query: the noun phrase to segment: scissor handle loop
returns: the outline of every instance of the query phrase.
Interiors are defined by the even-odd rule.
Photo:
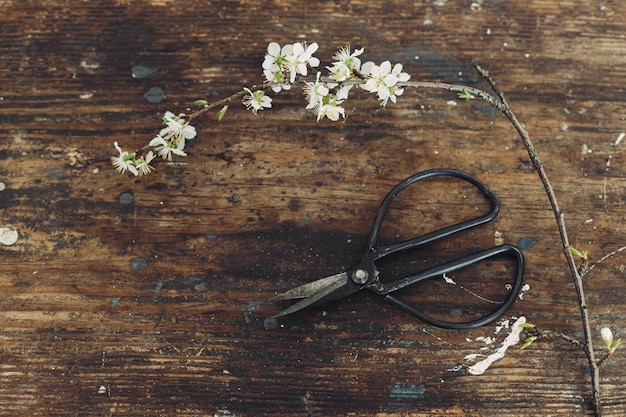
[[[448,236],[457,232],[469,229],[488,222],[496,217],[500,208],[500,204],[495,194],[482,182],[478,179],[466,173],[460,171],[449,169],[433,169],[417,173],[407,178],[398,184],[388,193],[379,207],[373,225],[369,239],[368,246],[369,257],[372,261],[393,253],[406,250],[420,246]],[[392,201],[399,193],[410,185],[418,181],[428,178],[438,176],[443,176],[459,178],[468,182],[475,186],[483,195],[487,197],[491,204],[491,209],[487,214],[452,225],[443,228],[412,239],[380,247],[376,246],[384,217]]]
[[[473,329],[491,323],[503,315],[514,303],[522,287],[524,268],[524,256],[515,246],[507,245],[500,245],[450,262],[430,269],[421,273],[388,283],[380,283],[369,288],[373,291],[384,296],[386,301],[428,324],[447,329]],[[516,278],[505,300],[492,312],[476,320],[465,322],[448,322],[439,320],[429,316],[389,294],[399,290],[407,286],[451,272],[492,257],[509,252],[515,256],[517,264]]]

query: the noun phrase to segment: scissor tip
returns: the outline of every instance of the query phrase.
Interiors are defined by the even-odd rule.
[[[266,330],[272,330],[278,328],[279,324],[277,319],[274,317],[269,317],[271,318],[266,318],[264,322],[264,326]]]

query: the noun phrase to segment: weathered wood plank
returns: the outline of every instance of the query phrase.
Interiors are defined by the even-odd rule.
[[[463,1],[373,2],[357,1],[311,2],[54,1],[0,1],[0,180],[7,186],[0,194],[1,226],[16,227],[20,238],[14,246],[0,246],[0,415],[219,415],[399,416],[404,415],[590,415],[585,403],[590,391],[583,353],[559,340],[542,340],[523,353],[514,348],[482,376],[468,375],[466,355],[493,351],[507,334],[502,330],[493,346],[475,338],[494,336],[495,326],[461,332],[430,328],[366,293],[289,319],[283,328],[265,331],[262,320],[282,307],[264,301],[280,291],[350,266],[358,259],[379,201],[396,182],[417,171],[437,167],[456,168],[480,177],[502,198],[502,213],[490,225],[429,248],[416,259],[457,254],[469,248],[494,245],[494,232],[502,233],[505,242],[524,246],[530,289],[506,317],[523,316],[536,325],[580,337],[576,299],[562,256],[552,213],[519,139],[504,119],[481,103],[465,103],[443,92],[410,91],[383,110],[365,93],[355,94],[345,122],[318,122],[305,110],[299,90],[276,95],[273,109],[254,116],[233,105],[222,124],[207,116],[198,122],[199,140],[182,164],[159,164],[152,176],[136,179],[114,174],[109,162],[115,140],[127,147],[141,147],[156,133],[163,111],[184,111],[196,98],[220,98],[258,80],[267,42],[318,41],[322,63],[346,43],[365,48],[367,59],[400,61],[415,79],[461,83],[485,88],[470,66],[473,60],[488,69],[533,137],[561,201],[574,247],[589,250],[593,261],[624,246],[624,144],[614,144],[624,127],[624,4],[613,2],[467,2]],[[621,252],[600,263],[586,278],[594,330],[609,324],[617,335],[624,334],[623,256]],[[451,201],[445,208],[432,203],[411,216],[398,210],[396,232],[417,231],[437,217],[473,215],[476,205]],[[623,415],[624,360],[620,350],[601,370],[606,415]],[[150,105],[143,96],[150,87],[162,87],[168,99]],[[158,69],[149,79],[133,79],[130,68],[139,64]],[[434,187],[435,197],[443,197],[445,189]]]

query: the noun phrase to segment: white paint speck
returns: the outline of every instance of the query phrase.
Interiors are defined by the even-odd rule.
[[[456,285],[456,283],[453,279],[449,277],[444,273],[442,276],[446,283]]]
[[[491,337],[487,337],[479,336],[474,340],[483,342],[486,344],[493,344],[495,341],[495,339]]]
[[[530,285],[528,284],[524,284],[521,289],[520,294],[519,292],[518,297],[521,301],[523,298],[524,294],[530,290]]]
[[[217,409],[217,411],[214,415],[213,417],[234,417],[235,415],[230,410],[226,409]]]
[[[474,361],[479,357],[485,356],[486,355],[478,354],[469,354],[464,357],[464,360],[469,361]]]
[[[80,65],[82,69],[91,71],[98,70],[100,67],[100,63],[93,58],[89,57],[86,58],[82,60],[81,59]]]
[[[461,370],[463,368],[462,365],[455,365],[452,367],[445,370],[448,372],[457,372]]]
[[[19,237],[19,235],[16,228],[12,227],[0,227],[0,244],[8,246],[12,245],[16,243]]]
[[[496,329],[494,332],[494,334],[498,334],[504,329],[508,329],[510,325],[510,321],[508,319],[504,319],[497,323]]]
[[[512,329],[499,348],[495,352],[478,362],[468,368],[468,372],[473,375],[481,375],[495,362],[503,358],[505,355],[508,348],[517,344],[520,340],[520,335],[523,330],[522,326],[526,321],[525,317],[521,315],[516,321],[512,327]]]
[[[623,140],[626,135],[626,133],[625,132],[621,132],[623,133],[620,133],[613,145],[616,146]]]

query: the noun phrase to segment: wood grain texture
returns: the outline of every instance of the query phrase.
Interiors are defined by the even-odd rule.
[[[275,330],[264,330],[262,321],[283,306],[264,302],[280,291],[352,266],[363,248],[379,201],[396,182],[418,171],[438,167],[461,169],[484,180],[502,200],[502,212],[494,222],[426,250],[421,260],[494,245],[494,232],[501,232],[505,242],[522,245],[527,261],[526,281],[531,287],[506,318],[521,316],[541,327],[581,337],[575,294],[561,252],[554,217],[520,140],[505,119],[483,104],[432,91],[406,91],[397,104],[382,109],[364,93],[353,95],[345,122],[317,121],[305,109],[299,88],[275,96],[273,109],[254,116],[234,104],[221,124],[206,116],[196,123],[200,138],[182,164],[159,163],[153,175],[135,179],[114,173],[109,161],[115,140],[127,148],[141,147],[158,131],[164,111],[184,111],[198,98],[218,99],[258,81],[267,42],[319,42],[318,57],[326,64],[340,46],[365,47],[366,60],[401,62],[414,79],[460,83],[487,88],[472,69],[472,60],[489,70],[535,142],[564,210],[573,246],[589,251],[593,262],[625,245],[625,143],[613,145],[625,126],[624,98],[626,5],[616,1],[335,1],[137,1],[0,1],[0,177],[6,188],[0,192],[1,225],[18,229],[19,241],[0,250],[0,416],[272,416],[588,416],[589,379],[583,352],[559,340],[539,340],[528,351],[511,350],[482,376],[468,375],[466,355],[493,352],[508,332],[503,329],[492,346],[475,338],[494,336],[495,325],[463,332],[430,328],[368,294],[297,315]],[[624,251],[598,264],[585,280],[600,354],[599,328],[609,324],[617,336],[626,334]],[[626,407],[624,357],[620,350],[601,369],[606,416],[622,416]],[[399,210],[398,231],[413,232],[438,217],[471,215],[476,206],[453,200],[443,205],[431,204],[414,216]],[[168,99],[150,105],[143,96],[152,87],[162,87]],[[147,79],[132,78],[133,65],[153,66],[158,71]],[[130,193],[133,203],[121,204],[120,196]],[[435,197],[445,197],[445,188],[434,187]]]

